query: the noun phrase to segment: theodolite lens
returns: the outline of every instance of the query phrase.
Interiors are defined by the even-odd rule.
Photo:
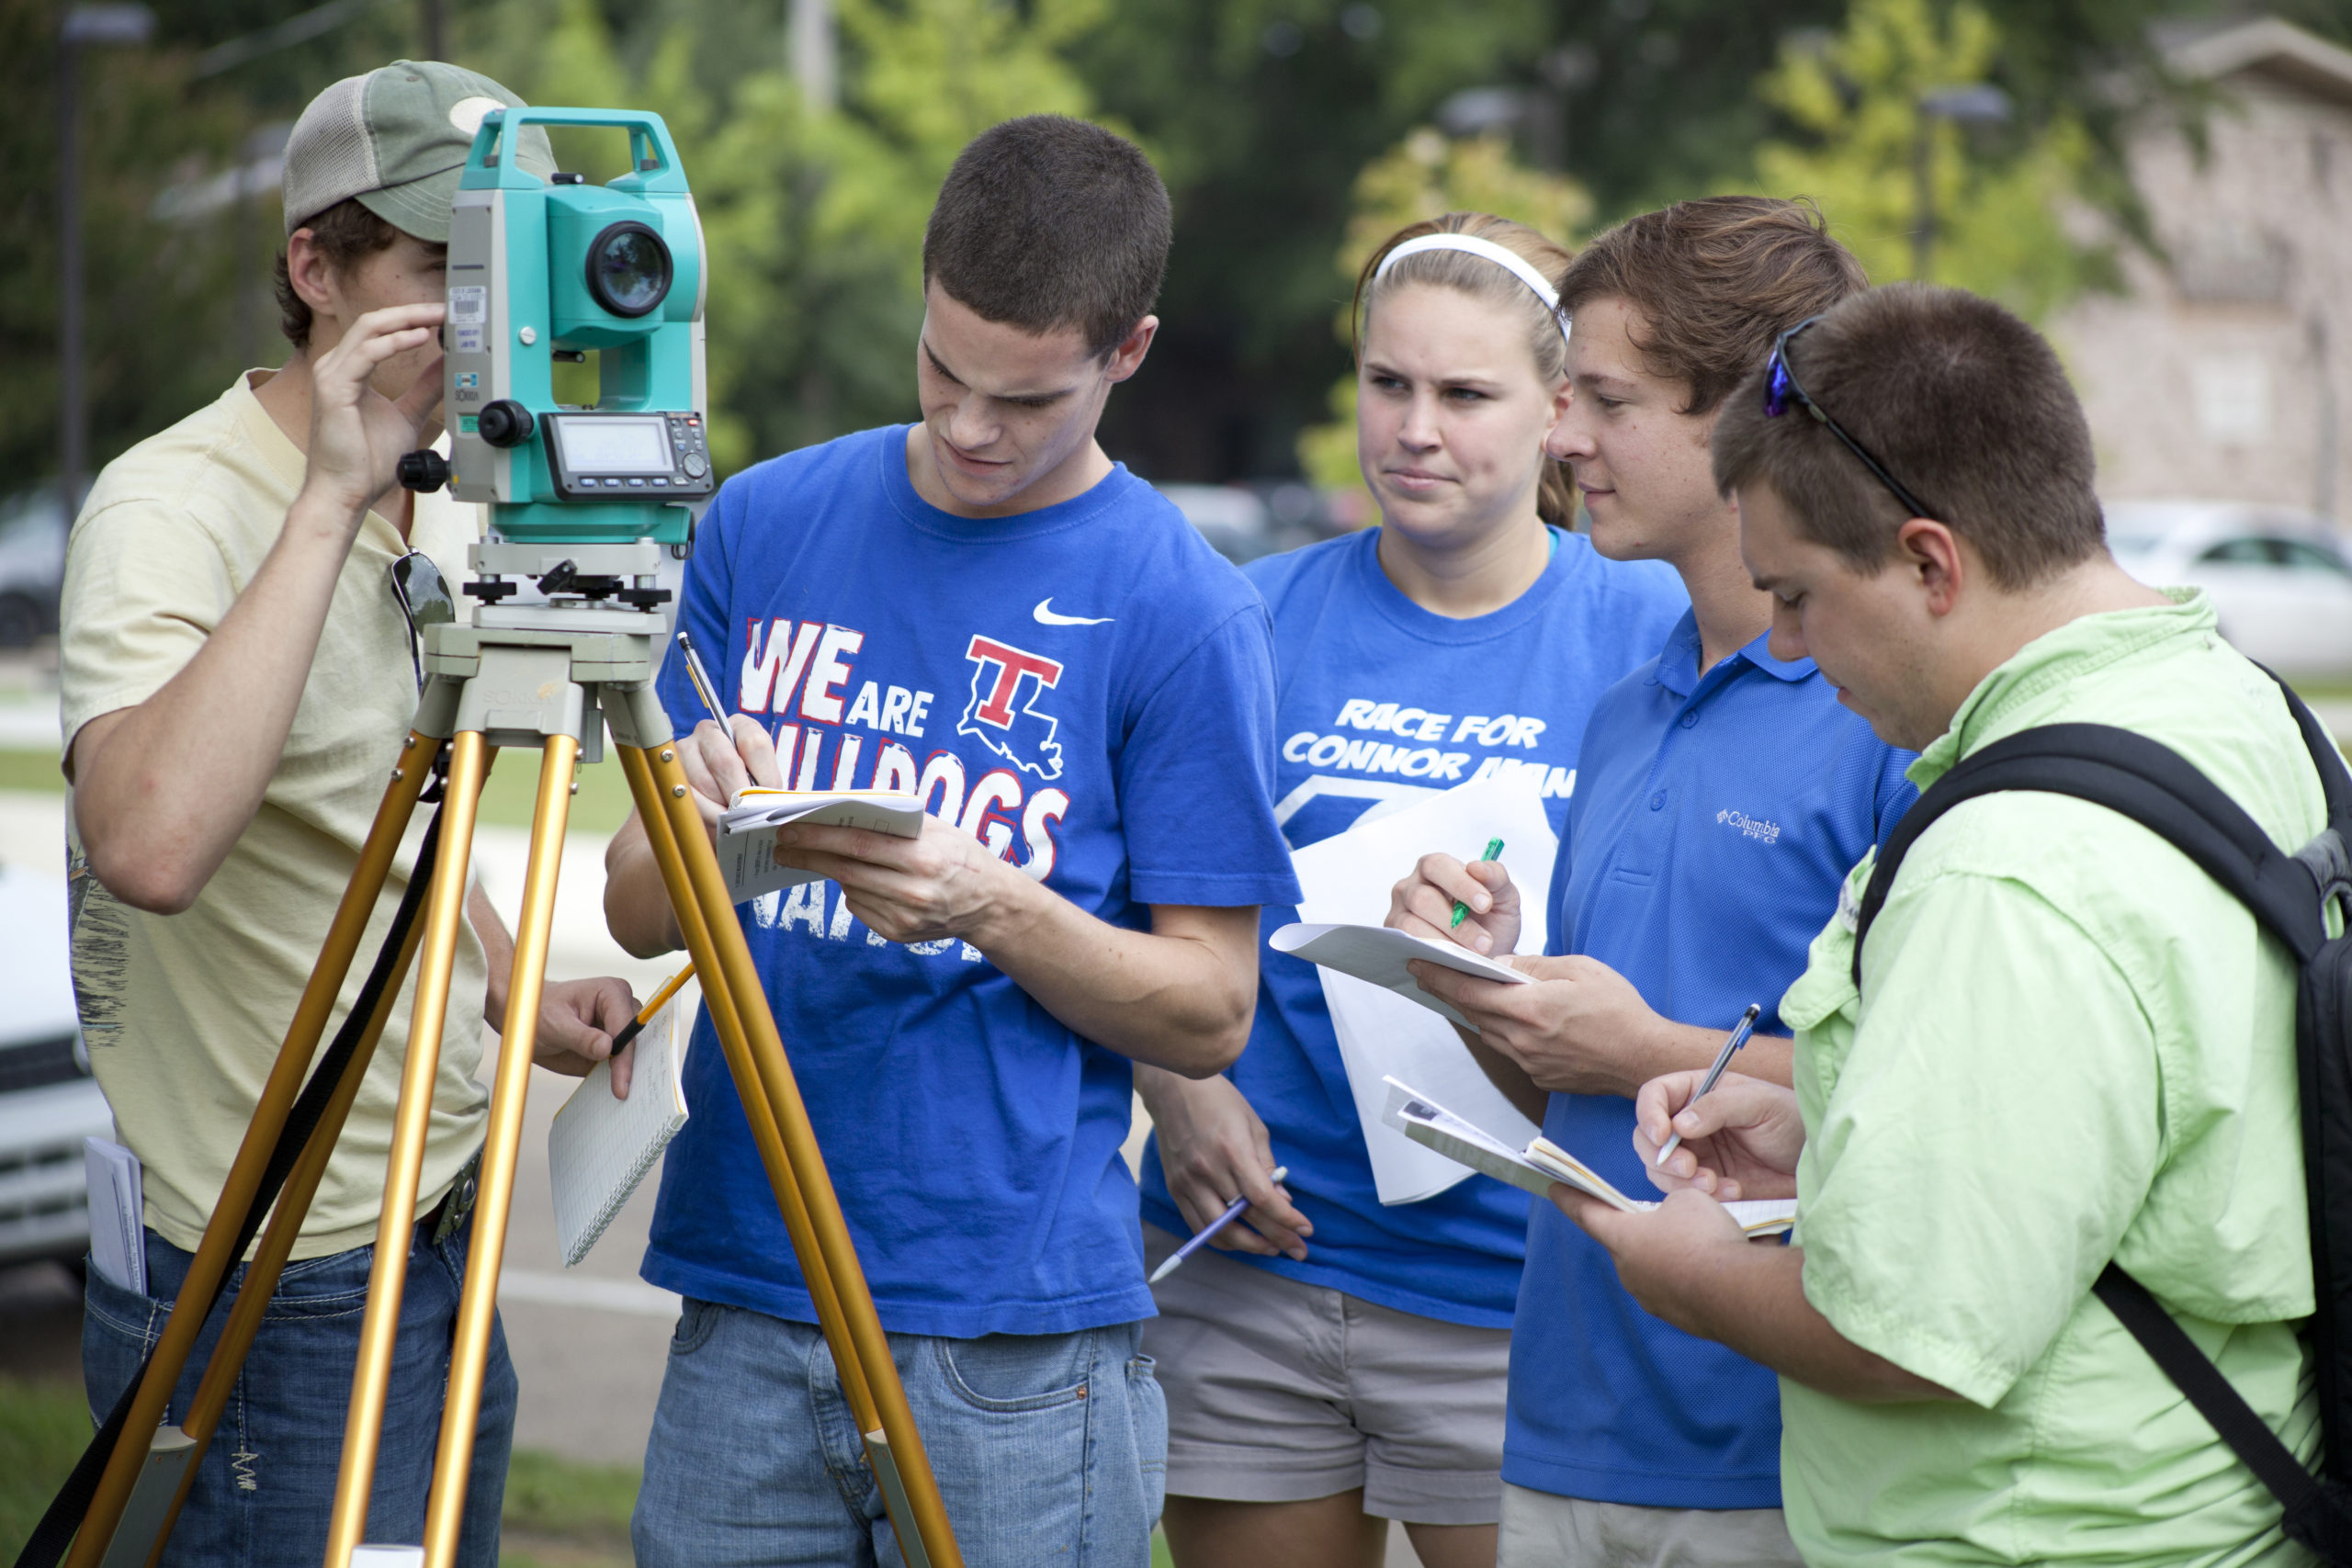
[[[591,294],[603,308],[616,315],[632,318],[644,316],[658,308],[669,293],[674,274],[671,252],[658,232],[640,221],[621,221],[605,228],[587,248],[587,281]]]

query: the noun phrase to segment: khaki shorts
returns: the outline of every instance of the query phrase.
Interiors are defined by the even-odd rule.
[[[1365,1514],[1419,1525],[1489,1525],[1498,1523],[1510,1331],[1455,1325],[1370,1303],[1334,1289],[1302,1283],[1204,1247],[1153,1290],[1160,1315],[1143,1324],[1143,1348],[1155,1359],[1169,1413],[1168,1492],[1173,1495],[1247,1502],[1303,1502],[1363,1487]],[[1147,1268],[1157,1268],[1180,1240],[1146,1223]]]
[[[1497,1568],[1804,1568],[1780,1509],[1705,1510],[1642,1506],[1572,1498],[1513,1485],[1505,1486]]]

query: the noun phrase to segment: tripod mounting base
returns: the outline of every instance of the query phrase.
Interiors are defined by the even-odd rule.
[[[600,708],[610,705],[616,723],[633,736],[650,725],[622,721],[648,705],[658,715],[650,688],[658,664],[653,651],[662,628],[657,613],[533,606],[480,611],[475,625],[435,625],[425,628],[424,664],[429,680],[413,725],[420,736],[447,739],[462,730],[481,731],[492,747],[537,749],[556,735],[572,739],[585,764],[601,761],[605,729]],[[656,742],[669,739],[665,723]]]
[[[468,547],[467,563],[477,571],[537,578],[569,560],[581,574],[627,577],[653,575],[660,568],[663,547],[649,540],[623,544],[512,542],[493,539],[473,544]]]

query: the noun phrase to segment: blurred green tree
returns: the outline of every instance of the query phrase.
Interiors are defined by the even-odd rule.
[[[1940,13],[1926,0],[1855,0],[1844,32],[1822,47],[1789,46],[1758,91],[1799,130],[1800,137],[1766,142],[1755,153],[1758,185],[1771,195],[1812,197],[1877,282],[1914,276],[1919,268],[1918,231],[1929,230],[1932,278],[1996,298],[2031,319],[2038,319],[2107,271],[2104,254],[2079,243],[2065,231],[2064,208],[2081,200],[2092,158],[2091,141],[2078,119],[2063,108],[2032,122],[1976,129],[1928,112],[1930,94],[1987,82],[2000,54],[2000,35],[1990,14],[1966,0]]]
[[[1529,168],[1514,160],[1508,140],[1495,134],[1457,140],[1423,127],[1364,168],[1354,184],[1353,207],[1335,263],[1345,298],[1335,324],[1339,340],[1353,352],[1352,292],[1364,265],[1387,236],[1407,225],[1460,210],[1486,212],[1523,223],[1573,250],[1592,211],[1592,200],[1580,185],[1562,175]],[[1352,368],[1331,385],[1329,394],[1330,422],[1308,428],[1298,439],[1298,462],[1310,482],[1356,498],[1339,505],[1368,522],[1373,519],[1358,461],[1355,425],[1357,382]]]
[[[1545,0],[1125,0],[1103,26],[1074,40],[1069,53],[1102,109],[1136,128],[1157,159],[1176,203],[1176,241],[1159,312],[1164,325],[1145,369],[1111,401],[1103,424],[1105,446],[1157,479],[1222,480],[1292,470],[1299,432],[1326,419],[1325,390],[1349,362],[1328,325],[1346,297],[1332,269],[1361,171],[1395,146],[1452,91],[1520,74],[1554,28]]]
[[[243,110],[227,94],[189,89],[187,56],[166,50],[108,48],[81,51],[78,115],[84,259],[85,373],[92,436],[92,471],[133,442],[218,396],[235,371],[234,289],[241,248],[226,222],[165,223],[150,215],[163,190],[227,162],[234,149]],[[12,107],[0,124],[0,496],[58,470],[60,247],[57,116],[59,7],[41,0],[0,0],[0,97]],[[245,265],[260,264],[260,242],[249,240]]]

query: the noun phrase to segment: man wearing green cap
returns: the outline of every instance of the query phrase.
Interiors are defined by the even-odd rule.
[[[329,87],[297,121],[284,157],[287,248],[277,263],[276,290],[293,354],[279,370],[245,372],[218,400],[119,457],[99,476],[69,536],[61,634],[74,973],[82,1028],[120,1140],[143,1166],[144,1255],[122,1280],[93,1268],[86,1285],[83,1365],[92,1408],[109,1409],[162,1330],[374,815],[420,691],[409,611],[434,567],[450,581],[481,529],[478,509],[395,484],[397,457],[437,438],[449,202],[484,114],[519,102],[493,81],[444,63],[401,62]],[[315,1567],[322,1560],[409,1022],[413,977],[396,1005],[164,1562]],[[452,1008],[446,1025],[368,1535],[372,1541],[420,1541],[487,1100],[476,1078],[482,1021],[503,1022],[513,943],[477,886],[457,953],[451,993],[483,1004]],[[493,1565],[516,1391],[502,1333],[493,1337],[468,1495],[461,1560]],[[536,1051],[542,1066],[584,1074],[636,1009],[628,985],[610,978],[548,984]],[[423,818],[387,882],[329,1031],[342,1023],[413,870]],[[185,1416],[219,1326],[216,1315],[175,1393],[168,1419]],[[543,176],[555,171],[543,131],[520,136],[517,161]]]

